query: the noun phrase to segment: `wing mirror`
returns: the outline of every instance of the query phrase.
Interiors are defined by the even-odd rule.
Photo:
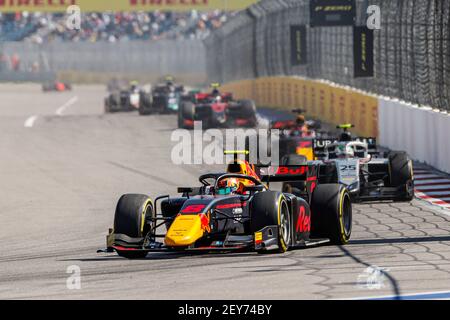
[[[258,185],[254,186],[247,186],[243,189],[247,192],[260,192],[265,190],[265,187],[262,185]]]

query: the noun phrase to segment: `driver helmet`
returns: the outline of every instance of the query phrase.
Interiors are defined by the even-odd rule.
[[[238,160],[234,163],[230,163],[227,168],[227,173],[238,174],[243,175],[256,176],[256,172],[255,172],[253,167],[245,161],[239,160]],[[237,189],[236,193],[242,194],[246,192],[244,190],[246,186],[254,186],[255,184],[254,182],[247,179],[241,179],[237,178],[239,179],[235,179],[237,183]]]
[[[219,96],[217,96],[214,98],[214,102],[217,103],[221,103],[222,102],[222,98],[219,94]]]
[[[348,142],[352,141],[352,136],[350,132],[344,131],[346,132],[342,132],[340,136],[339,141],[344,142]]]
[[[336,148],[336,154],[337,158],[342,159],[346,158],[353,157],[355,156],[354,151],[352,148],[346,145],[338,145]]]
[[[235,193],[238,189],[239,187],[239,183],[238,179],[234,178],[227,178],[229,179],[224,179],[219,182],[218,187],[217,194],[220,195],[227,195]]]
[[[296,120],[296,124],[299,126],[303,126],[305,123],[305,117],[302,115],[298,115],[300,116],[297,116]]]
[[[138,86],[138,82],[136,81],[132,81],[131,83],[130,81],[130,86],[131,90],[136,90]]]

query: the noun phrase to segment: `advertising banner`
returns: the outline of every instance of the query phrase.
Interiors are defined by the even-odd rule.
[[[65,12],[69,6],[74,5],[80,6],[81,12],[121,12],[144,11],[188,11],[192,10],[207,11],[212,11],[216,9],[230,11],[235,11],[245,9],[259,0],[0,0],[0,12],[19,12],[23,11],[34,12]]]
[[[366,27],[354,27],[353,35],[354,39],[354,78],[365,77],[374,77],[374,35],[373,30],[369,29]]]
[[[303,65],[307,64],[307,37],[306,26],[302,25],[292,25],[290,28],[291,50],[291,66]]]
[[[353,26],[355,21],[356,11],[355,0],[310,0],[310,27],[323,26]]]

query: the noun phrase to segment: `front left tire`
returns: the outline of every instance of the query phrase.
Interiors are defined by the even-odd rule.
[[[133,194],[126,194],[120,198],[116,207],[114,222],[114,234],[118,235],[118,234],[126,236],[130,242],[131,248],[139,247],[143,242],[147,232],[148,232],[146,225],[146,218],[153,215],[153,204],[150,198],[145,195]],[[130,259],[144,258],[147,254],[146,252],[130,250],[119,251],[117,255]]]
[[[252,213],[250,224],[251,231],[254,233],[259,231],[268,226],[278,226],[278,249],[268,252],[271,253],[283,253],[287,251],[291,242],[291,238],[292,234],[290,210],[286,198],[282,193],[273,191],[268,191],[264,192],[256,193],[252,201]],[[260,251],[260,253],[267,252],[265,251]]]

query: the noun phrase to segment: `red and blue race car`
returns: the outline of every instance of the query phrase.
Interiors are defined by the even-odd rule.
[[[226,173],[216,173],[203,175],[199,177],[200,187],[192,188],[179,188],[180,197],[160,196],[153,200],[147,195],[128,194],[121,197],[115,210],[114,225],[107,237],[107,249],[99,252],[117,252],[120,256],[131,259],[145,257],[149,252],[186,251],[224,252],[235,251],[248,251],[282,253],[288,250],[327,243],[342,245],[349,241],[352,225],[352,206],[349,193],[344,185],[322,182],[319,178],[320,164],[311,164],[300,166],[258,167],[243,160],[236,160],[228,166]],[[295,181],[304,185],[300,193],[295,194],[270,190],[271,181],[276,182]]]

